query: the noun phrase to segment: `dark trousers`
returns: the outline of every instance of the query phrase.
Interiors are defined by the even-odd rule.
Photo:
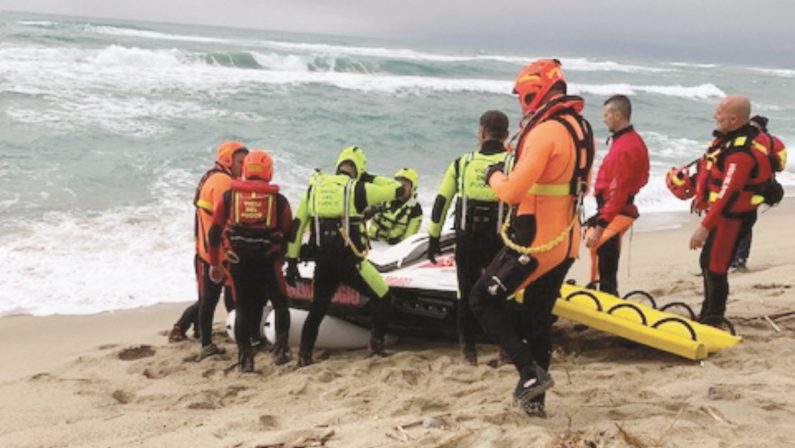
[[[597,249],[599,277],[599,290],[617,296],[618,292],[617,275],[618,271],[621,246],[621,239],[624,234],[618,234],[606,241]]]
[[[520,375],[532,365],[536,364],[547,370],[551,360],[551,340],[552,310],[556,301],[560,294],[560,289],[574,259],[568,258],[526,286],[522,306],[511,306],[506,297],[515,289],[512,284],[508,287],[508,292],[499,292],[493,296],[489,291],[489,279],[488,274],[481,277],[475,285],[470,298],[470,303],[486,335],[497,343],[510,358]],[[531,263],[526,266],[518,266],[512,276],[516,281],[516,285],[533,272],[535,265]],[[510,249],[503,249],[493,263],[510,263],[510,258],[502,256]],[[520,313],[521,328],[517,328],[514,323],[516,320],[512,313]],[[497,271],[500,267],[493,264],[487,268],[487,272]],[[540,396],[537,400],[543,403],[544,397]]]
[[[455,259],[459,293],[459,300],[457,306],[457,323],[459,342],[463,347],[474,348],[475,342],[474,334],[477,323],[468,299],[476,282],[480,277],[485,269],[504,245],[498,235],[492,231],[489,235],[483,235],[460,233],[456,233]]]
[[[724,317],[729,291],[728,277],[727,273],[731,257],[735,254],[739,244],[740,236],[751,232],[752,227],[756,220],[756,213],[742,218],[726,218],[714,229],[710,232],[700,255],[700,263],[704,284],[704,299],[700,315],[702,319],[711,316]]]
[[[250,352],[252,339],[259,339],[263,308],[269,299],[276,315],[275,329],[278,339],[286,337],[289,331],[290,317],[286,298],[282,284],[281,263],[268,258],[263,257],[255,259],[241,259],[240,262],[231,264],[230,269],[236,296],[235,308],[236,312],[235,327],[235,338],[240,354]]]
[[[220,297],[222,289],[224,290],[225,303],[227,311],[234,309],[234,294],[229,287],[225,288],[223,283],[219,284],[212,281],[209,277],[210,264],[197,256],[195,260],[196,275],[199,295],[197,319],[199,330],[199,334],[202,346],[210,345],[212,341],[212,323],[216,307]],[[183,318],[189,312],[190,308],[183,313]]]
[[[300,355],[309,355],[314,348],[320,324],[327,313],[333,296],[340,284],[345,284],[356,290],[361,294],[370,298],[369,304],[372,322],[371,337],[378,340],[383,340],[385,336],[389,310],[390,295],[388,291],[380,297],[370,285],[367,279],[363,277],[360,263],[370,263],[365,260],[360,262],[350,254],[344,252],[320,254],[316,257],[313,286],[313,300],[307,317],[302,330],[300,348]],[[372,282],[383,279],[368,279]]]

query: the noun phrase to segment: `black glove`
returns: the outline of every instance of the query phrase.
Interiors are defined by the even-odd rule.
[[[298,268],[298,259],[287,259],[287,267],[285,275],[285,280],[290,287],[296,287],[297,283],[300,278],[300,274]]]
[[[585,225],[587,227],[595,227],[597,226],[598,214],[595,214],[586,220]]]
[[[359,180],[367,183],[371,183],[375,180],[375,176],[366,172],[363,172],[360,177]]]
[[[440,238],[431,236],[429,238],[428,249],[427,253],[429,261],[436,264],[436,260],[435,255],[439,254],[441,253],[440,244]]]
[[[489,181],[492,175],[493,175],[497,172],[504,172],[505,168],[505,162],[499,162],[494,164],[493,164],[488,167],[485,173],[484,180],[487,186],[489,185]]]

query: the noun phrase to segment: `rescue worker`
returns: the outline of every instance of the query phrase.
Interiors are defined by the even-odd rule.
[[[458,286],[457,326],[460,348],[464,361],[471,365],[477,365],[477,353],[474,334],[477,323],[467,300],[477,279],[503,246],[499,233],[501,222],[506,211],[505,206],[483,180],[487,168],[493,164],[505,161],[510,157],[503,142],[507,139],[509,120],[505,114],[496,110],[489,110],[480,117],[477,138],[480,149],[462,156],[455,160],[447,167],[434,204],[429,229],[429,241],[428,258],[435,264],[435,256],[440,253],[440,238],[449,207],[455,197],[456,206],[454,215],[455,249],[455,258]]]
[[[195,255],[194,262],[199,298],[198,302],[188,307],[173,328],[169,336],[169,341],[174,342],[184,340],[187,329],[193,323],[199,334],[201,345],[197,360],[210,356],[223,353],[224,349],[212,343],[212,322],[217,304],[224,285],[213,282],[209,277],[210,266],[208,232],[211,225],[214,206],[223,193],[228,190],[232,180],[240,177],[242,172],[242,162],[249,150],[239,141],[224,141],[216,149],[216,158],[214,166],[203,175],[197,187],[193,203],[196,208],[194,221]],[[224,292],[226,310],[234,309],[233,294],[228,285]]]
[[[423,216],[423,210],[417,199],[418,177],[417,172],[411,168],[402,168],[395,173],[394,179],[401,183],[410,192],[407,200],[397,199],[385,204],[381,204],[368,208],[365,213],[365,220],[369,219],[368,234],[370,240],[385,241],[392,246],[417,233],[421,225]]]
[[[288,247],[286,281],[293,287],[299,278],[298,261],[303,236],[307,227],[311,227],[310,242],[313,247],[315,265],[313,287],[313,300],[302,330],[298,361],[299,368],[313,363],[312,355],[320,324],[340,283],[344,283],[368,298],[372,321],[371,337],[368,346],[368,356],[386,356],[384,341],[390,303],[390,292],[388,286],[375,268],[367,259],[368,243],[363,214],[367,207],[395,200],[408,198],[409,190],[393,179],[366,174],[366,158],[364,152],[354,145],[342,150],[337,157],[335,174],[316,173],[311,177],[308,189],[301,197],[297,210]]]
[[[598,283],[599,290],[618,296],[618,285],[617,278],[622,236],[632,225],[639,215],[634,199],[642,187],[647,183],[649,175],[649,162],[647,146],[631,124],[631,102],[625,95],[616,95],[607,99],[603,105],[603,121],[611,133],[609,149],[602,161],[594,185],[594,193],[597,204],[597,213],[587,221],[587,229],[585,235],[586,247],[590,248],[591,260],[591,271],[590,288]]]
[[[699,162],[696,175],[694,209],[706,214],[692,235],[689,245],[691,250],[702,248],[700,260],[704,284],[704,299],[699,318],[701,322],[719,326],[723,320],[729,291],[727,271],[741,235],[749,232],[756,219],[756,210],[760,203],[767,201],[768,189],[774,182],[767,137],[749,123],[751,104],[747,97],[732,95],[721,100],[714,111],[715,137],[707,151]]]
[[[218,284],[225,279],[221,253],[222,239],[226,250],[230,273],[235,292],[235,338],[238,348],[239,370],[246,373],[254,372],[254,353],[251,346],[251,340],[259,337],[263,310],[266,299],[270,300],[275,312],[276,339],[273,349],[273,362],[278,365],[288,362],[288,341],[290,318],[282,269],[286,246],[285,241],[292,224],[291,208],[286,198],[280,193],[277,185],[270,183],[273,173],[273,162],[268,153],[262,150],[253,150],[246,155],[243,164],[243,180],[233,180],[229,189],[219,198],[214,209],[213,221],[208,236],[210,247],[210,278]]]
[[[520,377],[513,394],[520,407],[530,416],[544,416],[544,392],[554,384],[548,372],[551,354],[551,312],[565,277],[577,254],[580,236],[579,210],[583,195],[587,192],[594,152],[594,142],[590,125],[581,115],[584,104],[583,98],[566,95],[566,82],[559,60],[542,58],[520,70],[514,86],[524,115],[517,138],[515,165],[507,175],[502,163],[493,165],[487,170],[484,178],[499,200],[517,207],[500,231],[505,245],[475,284],[470,297],[470,304],[485,333],[505,351],[518,371]],[[522,329],[511,325],[511,311],[506,305],[507,298],[522,289],[521,306]]]
[[[786,148],[783,142],[777,137],[769,133],[767,127],[768,121],[767,117],[757,115],[751,118],[750,124],[766,135],[769,145],[768,150],[771,157],[771,162],[774,172],[780,172],[784,170],[786,166]],[[741,235],[739,244],[730,266],[741,272],[747,271],[747,263],[750,253],[750,248],[752,240],[752,229],[749,229],[745,235]]]

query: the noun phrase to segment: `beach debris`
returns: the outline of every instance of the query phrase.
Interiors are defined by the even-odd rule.
[[[700,410],[705,413],[716,421],[723,424],[728,426],[732,426],[725,418],[721,416],[717,410],[709,406],[700,406]]]
[[[472,434],[472,431],[468,429],[462,429],[445,438],[436,444],[432,445],[433,448],[444,448],[453,447],[457,446],[459,442]]]
[[[256,445],[256,448],[318,448],[327,447],[326,443],[335,435],[335,431],[332,429],[326,431],[320,435],[302,437],[292,442],[285,443],[283,442],[271,444],[264,444]]]
[[[620,425],[617,422],[616,424],[615,424],[617,428],[624,441],[630,446],[634,448],[645,448],[649,446],[644,442],[637,436],[631,434],[627,431]]]
[[[434,417],[427,417],[422,420],[422,426],[425,428],[438,428],[442,427],[442,423],[441,420]]]
[[[673,428],[683,414],[687,406],[687,402],[680,407],[680,408],[676,415],[669,426],[665,429],[655,441],[654,445],[661,446],[664,440],[667,435]]]
[[[754,284],[752,288],[760,290],[781,289],[790,289],[792,285],[786,284],[770,283],[768,284]]]
[[[149,345],[140,345],[126,348],[120,351],[117,356],[121,360],[127,361],[140,359],[153,356],[155,355],[155,351],[153,347]]]
[[[788,311],[778,313],[772,314],[768,316],[771,320],[775,320],[780,319],[787,317],[791,317],[795,316],[795,310],[792,310]]]
[[[781,331],[781,328],[768,316],[766,315],[762,318],[778,333],[782,332]]]

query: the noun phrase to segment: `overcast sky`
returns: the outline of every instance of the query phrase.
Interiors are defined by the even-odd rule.
[[[412,42],[436,43],[446,46],[459,45],[468,48],[506,49],[546,53],[560,51],[570,55],[591,56],[629,55],[640,57],[713,61],[748,62],[772,66],[795,66],[795,1],[787,0],[583,0],[534,1],[530,0],[223,0],[0,0],[0,9],[138,20],[144,20],[375,37]]]

